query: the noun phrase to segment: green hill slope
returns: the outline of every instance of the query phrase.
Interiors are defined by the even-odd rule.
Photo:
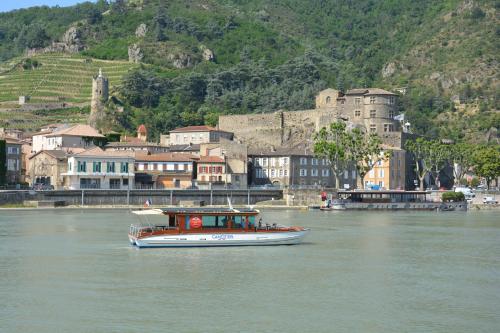
[[[286,109],[293,110],[312,107],[316,91],[329,87],[341,89],[375,86],[391,90],[403,86],[409,92],[401,97],[401,107],[417,133],[435,137],[450,137],[456,139],[479,140],[500,128],[498,90],[499,21],[497,0],[356,0],[273,0],[171,0],[125,1],[86,3],[64,8],[39,7],[0,14],[0,70],[0,103],[11,104],[21,95],[32,95],[32,102],[65,101],[69,103],[83,103],[89,101],[91,77],[101,66],[115,88],[114,95],[123,103],[126,112],[119,123],[126,129],[145,121],[153,136],[177,126],[213,122],[218,114],[264,112]],[[26,49],[50,47],[52,42],[68,42],[67,30],[71,27],[76,30],[69,40],[81,50],[77,55],[46,54],[34,57],[42,66],[27,70],[17,65]],[[133,49],[142,65],[129,64],[129,46]]]

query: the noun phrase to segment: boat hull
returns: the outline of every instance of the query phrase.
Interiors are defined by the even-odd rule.
[[[140,248],[157,247],[204,247],[227,246],[254,246],[277,245],[291,245],[300,243],[310,230],[306,230],[281,232],[256,232],[234,233],[206,234],[187,234],[165,235],[137,238],[131,235],[129,237],[131,244]]]

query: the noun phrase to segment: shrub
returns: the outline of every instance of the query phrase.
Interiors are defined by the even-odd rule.
[[[442,201],[445,202],[456,202],[465,201],[465,197],[464,193],[460,192],[446,192],[442,194]]]
[[[24,70],[28,70],[35,69],[41,66],[41,63],[37,61],[39,60],[28,58],[26,59],[24,59],[22,63],[22,66]]]

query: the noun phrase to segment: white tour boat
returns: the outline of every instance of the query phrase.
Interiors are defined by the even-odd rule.
[[[167,223],[160,225],[130,225],[129,238],[131,244],[141,248],[146,247],[181,247],[214,246],[245,246],[268,245],[290,245],[300,243],[309,231],[309,229],[298,227],[291,227],[275,224],[263,224],[262,220],[256,221],[260,211],[253,209],[244,209],[238,210],[231,208],[167,208],[163,209],[153,209],[136,211],[132,213],[139,215],[164,215],[168,217]]]

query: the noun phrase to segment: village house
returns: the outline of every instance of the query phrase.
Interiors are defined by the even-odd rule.
[[[252,151],[249,153],[251,184],[255,186],[270,185],[284,187],[303,186],[307,187],[312,186],[331,187],[335,187],[335,177],[332,172],[331,167],[327,160],[315,157],[306,151],[302,151],[295,149],[289,149],[281,148],[270,152]],[[352,168],[345,172],[346,177],[340,177],[341,181],[340,188],[353,188],[356,181],[356,173]]]
[[[65,148],[83,148],[88,149],[96,146],[94,142],[104,139],[104,136],[95,129],[88,125],[78,124],[70,127],[57,130],[53,132],[40,132],[33,135],[32,148],[34,153],[44,150],[57,150]]]
[[[59,190],[66,188],[69,184],[63,174],[67,172],[68,164],[68,157],[75,153],[81,152],[85,149],[77,148],[72,150],[44,150],[34,154],[29,157],[30,162],[29,165],[30,167],[28,173],[30,181],[30,185],[33,186],[53,187],[54,189]]]
[[[406,172],[405,168],[406,162],[406,153],[404,150],[391,147],[384,146],[384,150],[392,150],[392,156],[388,159],[379,160],[375,165],[366,175],[364,179],[364,188],[366,189],[375,188],[391,190],[404,190],[406,186]],[[360,183],[358,187],[362,187]]]
[[[16,139],[11,138],[7,137],[2,140],[5,140],[6,158],[6,182],[9,184],[19,184],[22,180],[22,142]]]
[[[206,156],[210,156],[219,157],[225,161],[226,171],[226,179],[227,187],[244,189],[247,188],[248,182],[248,174],[247,172],[248,168],[247,164],[248,156],[248,150],[246,145],[230,140],[224,138],[220,138],[219,142],[213,143],[204,143],[200,145],[200,153],[201,157]]]
[[[68,189],[132,189],[134,186],[134,158],[132,153],[120,151],[105,151],[97,147],[69,156],[67,171],[61,175],[68,177],[67,183]]]
[[[225,138],[229,140],[233,140],[233,133],[225,131],[219,130],[215,128],[208,126],[205,125],[201,126],[190,126],[182,128],[178,128],[170,131],[169,141],[170,145],[180,145],[199,144],[204,143],[219,142],[220,138]]]
[[[151,154],[139,152],[135,154],[135,184],[136,188],[153,188],[157,189],[174,188],[191,188],[193,185],[195,167],[194,167],[197,157],[189,154],[169,153],[165,153]]]
[[[226,173],[227,167],[226,163],[224,158],[217,156],[200,156],[200,157],[197,163],[197,185],[199,189],[227,188],[228,184],[228,174]]]

